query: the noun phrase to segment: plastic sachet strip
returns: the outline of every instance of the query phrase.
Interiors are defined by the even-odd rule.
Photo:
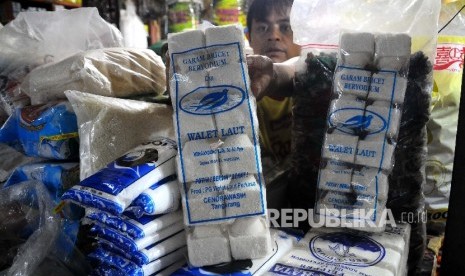
[[[172,175],[153,185],[146,190],[135,199],[125,211],[133,212],[135,216],[140,217],[144,215],[155,215],[167,213],[174,211],[178,209],[180,204],[180,194],[176,175]]]
[[[124,275],[139,276],[151,275],[169,266],[178,261],[185,259],[186,251],[186,247],[182,247],[154,261],[144,265],[138,265],[124,258],[107,251],[101,248],[97,249],[89,255],[89,258],[102,263],[93,271],[98,275],[115,275],[112,273],[124,273]]]
[[[155,243],[151,245],[146,248],[139,251],[134,251],[128,252],[120,248],[113,244],[103,240],[99,240],[98,245],[104,249],[114,254],[122,256],[140,265],[149,263],[173,251],[186,245],[186,235],[184,230],[183,230],[159,242]]]
[[[132,213],[125,212],[122,216],[117,216],[104,212],[96,210],[87,210],[86,218],[88,223],[98,223],[110,227],[123,233],[126,233],[135,239],[144,238],[164,228],[182,220],[182,211],[178,211],[171,213],[162,215],[150,216],[143,216],[139,218],[135,217]]]
[[[132,201],[145,190],[162,179],[175,173],[175,166],[176,146],[173,140],[165,138],[159,138],[157,139],[140,145],[109,164],[104,168],[84,180],[64,193],[62,197],[63,200],[70,201],[82,206],[99,209],[115,214],[122,214]]]
[[[107,241],[115,245],[124,250],[133,251],[139,251],[172,235],[184,229],[183,221],[178,222],[160,230],[143,238],[138,239],[134,239],[116,230],[99,225],[95,225],[91,228],[91,232],[99,238]]]

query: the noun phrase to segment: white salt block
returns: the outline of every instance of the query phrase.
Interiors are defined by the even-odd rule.
[[[363,128],[365,123],[364,118],[365,101],[360,100],[353,96],[346,96],[344,93],[343,96],[337,99],[332,100],[330,107],[329,116],[328,120],[330,128],[335,128],[337,134],[342,134],[358,136]]]
[[[391,70],[398,71],[402,69],[407,67],[410,58],[411,50],[411,39],[409,35],[405,34],[380,34],[375,37],[375,64],[378,69],[383,70]]]
[[[366,99],[369,89],[372,74],[370,71],[361,69],[353,68],[348,68],[343,66],[339,66],[336,71],[333,82],[334,86],[334,92],[338,94],[344,94],[342,95],[350,94],[358,97],[362,99]]]
[[[244,40],[244,34],[242,29],[237,25],[230,25],[226,26],[221,26],[209,28],[205,30],[206,46],[209,47],[209,52],[212,53],[212,49],[211,46],[218,45],[225,46],[228,44],[236,45],[237,50],[240,51],[240,55],[237,56],[243,61],[245,61]],[[241,62],[238,58],[237,62]]]
[[[365,112],[365,116],[370,119],[370,124],[366,127],[367,134],[366,139],[371,140],[384,140],[384,137],[396,138],[400,127],[400,122],[402,114],[400,109],[396,108],[392,108],[390,104],[386,102],[382,101],[376,101],[371,105],[367,106]]]
[[[218,135],[221,139],[225,140],[234,135],[245,134],[252,141],[258,141],[259,126],[256,114],[256,105],[255,98],[251,97],[241,100],[237,92],[238,90],[231,89],[230,97],[232,102],[238,103],[242,101],[237,107],[224,112],[215,113],[214,116],[216,126],[218,130]]]
[[[200,223],[215,223],[225,218],[225,208],[224,195],[216,190],[216,186],[214,182],[198,183],[187,183],[187,189],[182,191],[183,198],[182,199],[183,212],[185,225],[194,225]]]
[[[221,225],[209,225],[207,226],[195,226],[192,231],[187,234],[187,241],[189,261],[191,265],[198,267],[217,264],[225,262],[229,262],[233,259],[231,258],[230,243],[228,237],[221,229]]]
[[[247,218],[239,218],[234,221],[229,230],[229,236],[231,248],[231,252],[234,259],[254,259],[263,257],[270,253],[272,249],[271,238],[269,230],[266,226],[265,217],[249,217]]]
[[[261,162],[259,162],[260,152],[259,145],[252,143],[247,134],[241,134],[241,128],[236,128],[231,132],[238,132],[238,134],[233,134],[230,136],[224,136],[224,142],[218,150],[218,156],[220,160],[220,167],[222,175],[229,174],[243,173],[256,174],[262,173]]]
[[[351,185],[352,189],[360,193],[366,194],[374,196],[377,195],[379,199],[387,199],[388,191],[388,182],[387,175],[383,172],[376,168],[362,167],[363,168],[353,170],[351,181]]]
[[[227,185],[228,188],[224,191],[226,211],[226,217],[230,218],[247,215],[264,215],[266,212],[266,195],[265,187],[259,185],[254,175],[248,175],[247,177],[234,179]]]
[[[373,61],[375,50],[375,36],[371,33],[345,33],[341,35],[340,44],[340,52],[342,63],[345,65],[354,66],[362,68],[369,64],[371,64]]]
[[[205,39],[205,35],[203,31],[199,30],[194,30],[178,33],[168,33],[168,49],[170,54],[184,52],[192,49],[204,47],[206,43]]]
[[[401,76],[396,72],[391,72],[382,71],[373,74],[372,77],[370,87],[368,94],[368,99],[376,101],[384,101],[391,104],[395,103],[402,104],[404,101],[404,99],[408,81],[406,77]]]
[[[347,167],[342,169],[334,168],[336,169],[328,168],[328,166],[324,169],[320,170],[320,173],[318,183],[318,189],[346,192],[351,190],[351,178],[353,169]]]
[[[209,92],[205,89],[200,89],[203,87],[207,87],[208,83],[206,81],[205,72],[189,72],[187,68],[177,69],[177,71],[171,74],[171,76],[169,80],[170,84],[170,94],[173,100],[179,104],[174,108],[176,109],[180,107],[185,111],[193,113],[198,113],[197,111],[202,107],[199,103],[202,98]],[[183,56],[181,56],[174,61],[182,62]]]
[[[353,163],[355,159],[355,155],[359,138],[358,136],[345,135],[339,134],[326,134],[323,148],[323,152],[322,154],[323,158]]]
[[[393,157],[395,146],[390,144],[386,141],[382,140],[359,140],[355,157],[355,164],[365,166],[367,167],[380,168],[387,171],[391,171],[393,166]]]
[[[169,77],[170,89],[170,95],[174,102],[182,104],[181,99],[183,97],[200,87],[207,87],[206,76],[207,74],[204,69],[206,63],[208,63],[207,56],[207,51],[205,48],[205,36],[203,32],[199,30],[190,31],[168,35],[168,46],[170,57]],[[177,105],[175,105],[175,110],[177,109]]]
[[[180,171],[181,175],[177,176],[184,182],[194,182],[201,178],[215,176],[220,175],[220,168],[218,159],[219,157],[217,149],[213,148],[211,143],[206,139],[197,140],[187,141],[182,148],[182,156],[180,156],[181,160],[182,170]]]

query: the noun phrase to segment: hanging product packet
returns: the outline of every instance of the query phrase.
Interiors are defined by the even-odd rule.
[[[437,25],[440,6],[439,1],[348,1],[312,1],[296,0],[291,11],[291,24],[294,34],[294,41],[303,47],[300,62],[296,66],[296,87],[293,111],[293,135],[290,195],[297,203],[308,208],[323,206],[332,207],[334,212],[325,217],[347,222],[345,226],[360,226],[363,220],[365,227],[354,227],[366,231],[382,231],[385,226],[379,214],[393,214],[395,220],[403,220],[407,214],[414,218],[411,222],[412,231],[409,255],[409,268],[413,270],[423,253],[425,242],[423,185],[425,181],[424,167],[426,160],[426,123],[429,117],[429,104],[433,85],[432,76],[432,65],[436,49]],[[366,216],[355,222],[354,210],[364,211]],[[388,37],[398,37],[390,43]],[[371,139],[379,137],[378,143]]]
[[[443,234],[447,217],[455,149],[461,90],[464,60],[465,34],[465,11],[457,12],[463,7],[463,2],[457,1],[442,1],[437,48],[433,70],[434,85],[432,94],[431,115],[427,126],[428,134],[428,155],[426,165],[425,201],[428,215],[428,229]]]
[[[189,259],[191,264],[195,266],[211,265],[238,259],[261,258],[271,250],[270,234],[265,222],[266,210],[265,186],[263,180],[258,137],[258,123],[256,113],[256,103],[251,91],[245,59],[243,31],[239,26],[229,25],[173,34],[168,37],[168,46],[171,63],[169,70],[170,91],[174,110],[174,125],[178,146],[177,168],[181,191],[185,225],[189,227],[187,232]]]
[[[96,173],[83,180],[64,193],[62,197],[63,200],[72,202],[87,208],[94,208],[114,214],[122,214],[123,212],[138,195],[155,183],[173,174],[175,170],[176,145],[172,140],[165,138],[157,138],[159,139],[144,143],[126,153]]]

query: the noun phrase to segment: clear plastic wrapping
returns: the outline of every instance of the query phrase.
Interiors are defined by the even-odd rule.
[[[314,72],[304,65],[301,73],[309,79],[326,79],[329,74],[334,74],[334,90],[327,89],[321,100],[315,96],[313,100],[320,101],[326,108],[322,115],[330,114],[328,121],[320,121],[319,129],[305,129],[300,131],[300,137],[294,137],[295,141],[294,150],[306,148],[299,141],[305,141],[303,137],[309,136],[322,146],[321,155],[324,161],[338,158],[339,162],[321,162],[320,178],[329,176],[332,181],[326,181],[328,189],[324,197],[328,204],[341,204],[344,210],[350,209],[347,205],[367,206],[372,203],[377,207],[384,204],[392,211],[396,220],[411,222],[412,230],[410,246],[409,269],[413,270],[423,252],[425,237],[423,225],[423,193],[426,132],[424,128],[429,116],[428,107],[431,95],[432,82],[431,65],[436,48],[437,22],[440,6],[439,1],[412,1],[408,3],[396,0],[384,1],[306,1],[296,0],[291,11],[291,23],[294,33],[294,40],[303,46],[303,61],[309,55],[313,55],[314,64],[326,64],[319,61],[330,53],[335,54],[340,48],[342,56],[337,60],[338,65],[349,64],[346,69],[356,68],[371,72],[369,75],[359,75],[362,81],[365,77],[369,82],[382,84],[375,74],[384,73],[382,70],[395,72],[397,77],[394,87],[402,86],[405,93],[397,93],[404,97],[403,103],[395,96],[388,99],[390,103],[387,107],[377,103],[384,100],[379,97],[368,100],[369,92],[364,102],[360,101],[361,95],[357,94],[353,97],[332,102],[336,98],[329,96],[338,89],[337,83],[343,79],[340,65],[333,71]],[[359,131],[358,139],[341,138],[341,134],[330,130],[331,139],[324,140],[322,135],[313,135],[313,132],[324,131],[326,125],[337,125],[360,130],[363,127],[375,133],[369,126],[378,127],[383,125],[375,120],[375,114],[386,108],[389,110],[389,118],[400,120],[396,128],[390,128],[391,124],[386,124],[384,145],[391,145],[383,151],[389,153],[391,157],[385,162],[377,159],[379,165],[375,166],[367,158],[365,163],[358,162],[363,155],[374,157],[373,148],[366,151],[358,151],[360,140],[366,140],[371,136]],[[411,46],[407,47],[400,43],[388,43],[382,48],[376,49],[377,43],[373,43],[373,48],[368,47],[371,35],[384,35],[407,36],[411,37]],[[300,175],[294,179],[294,183],[302,183],[312,192],[316,190],[317,174],[300,169]],[[357,88],[363,91],[372,89],[372,85],[356,83],[360,78],[349,78],[345,80],[351,85],[341,87],[350,90]],[[334,191],[333,187],[348,188],[356,195],[358,191],[375,192],[375,199],[369,195],[348,197],[340,191]],[[345,40],[342,33],[365,33],[365,35],[353,40]],[[346,117],[339,116],[335,108],[352,112],[363,110],[363,114],[351,114]],[[378,189],[370,189],[358,182],[375,183],[381,180],[388,185],[375,185]],[[298,113],[305,110],[305,105],[294,107],[294,120],[300,120]],[[382,168],[375,173],[359,170],[364,166]],[[368,107],[374,108],[371,121],[367,115]],[[383,171],[388,172],[373,178],[369,177]],[[375,59],[371,65],[366,66],[371,56]],[[345,164],[354,162],[355,166],[349,169]],[[303,159],[309,165],[315,158]],[[299,164],[300,168],[310,169],[307,165]],[[360,45],[359,50],[354,52],[356,45]],[[299,77],[299,71],[296,75],[296,85]],[[344,143],[345,147],[333,146]],[[356,147],[346,147],[349,143]],[[348,99],[352,106],[346,105]],[[407,215],[415,219],[408,220]],[[356,91],[349,91],[353,96]],[[355,184],[354,175],[358,179]],[[382,55],[375,55],[379,51]],[[350,185],[339,185],[345,183]]]
[[[56,62],[82,51],[110,47],[122,47],[121,33],[114,27],[100,17],[96,8],[82,8],[78,9],[49,12],[24,12],[20,14],[0,31],[0,100],[3,107],[8,114],[12,114],[14,109],[28,104],[28,99],[22,95],[16,87],[31,70],[40,65],[51,62]]]
[[[266,221],[266,201],[258,138],[258,125],[256,113],[256,103],[251,91],[244,51],[243,29],[235,25],[229,25],[173,34],[168,37],[168,46],[171,63],[169,70],[170,91],[174,109],[174,123],[178,146],[178,178],[180,182],[185,225],[189,226],[187,230],[187,243],[190,263],[195,266],[211,265],[238,259],[261,258],[271,251],[270,233]]]
[[[72,252],[73,244],[62,233],[63,222],[58,215],[53,212],[55,205],[44,185],[37,181],[28,181],[0,190],[0,208],[1,212],[0,227],[0,253],[1,257],[0,275],[46,275],[51,271],[62,275],[87,274],[89,268],[79,252]]]
[[[75,91],[66,91],[65,93],[72,105],[77,117],[79,132],[80,146],[79,150],[80,160],[80,174],[81,180],[91,175],[133,148],[142,143],[152,140],[157,137],[161,137],[174,138],[174,132],[172,122],[172,109],[170,106],[140,101],[115,98],[96,95]]]
[[[47,102],[51,100],[65,99],[64,90],[75,90],[104,96],[117,97],[127,97],[145,94],[162,94],[166,88],[165,66],[161,58],[149,49],[113,48],[107,48],[82,52],[56,63],[50,63],[35,69],[30,72],[20,85],[21,90],[29,96],[33,105]]]
[[[388,178],[394,165],[394,150],[396,146],[402,109],[407,86],[407,75],[409,66],[411,43],[410,36],[403,34],[382,34],[343,32],[341,36],[336,68],[334,74],[331,100],[327,117],[326,131],[321,152],[322,157],[317,188],[316,214],[330,217],[345,218],[349,224],[346,227],[363,229],[367,231],[383,231],[385,226],[383,219],[388,193]],[[347,214],[340,214],[344,209]]]

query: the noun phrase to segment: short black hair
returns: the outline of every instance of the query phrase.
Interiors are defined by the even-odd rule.
[[[254,0],[251,4],[248,9],[247,16],[247,28],[250,36],[251,32],[251,28],[253,19],[257,21],[265,21],[267,16],[273,11],[279,14],[285,14],[289,8],[291,8],[294,0]]]

